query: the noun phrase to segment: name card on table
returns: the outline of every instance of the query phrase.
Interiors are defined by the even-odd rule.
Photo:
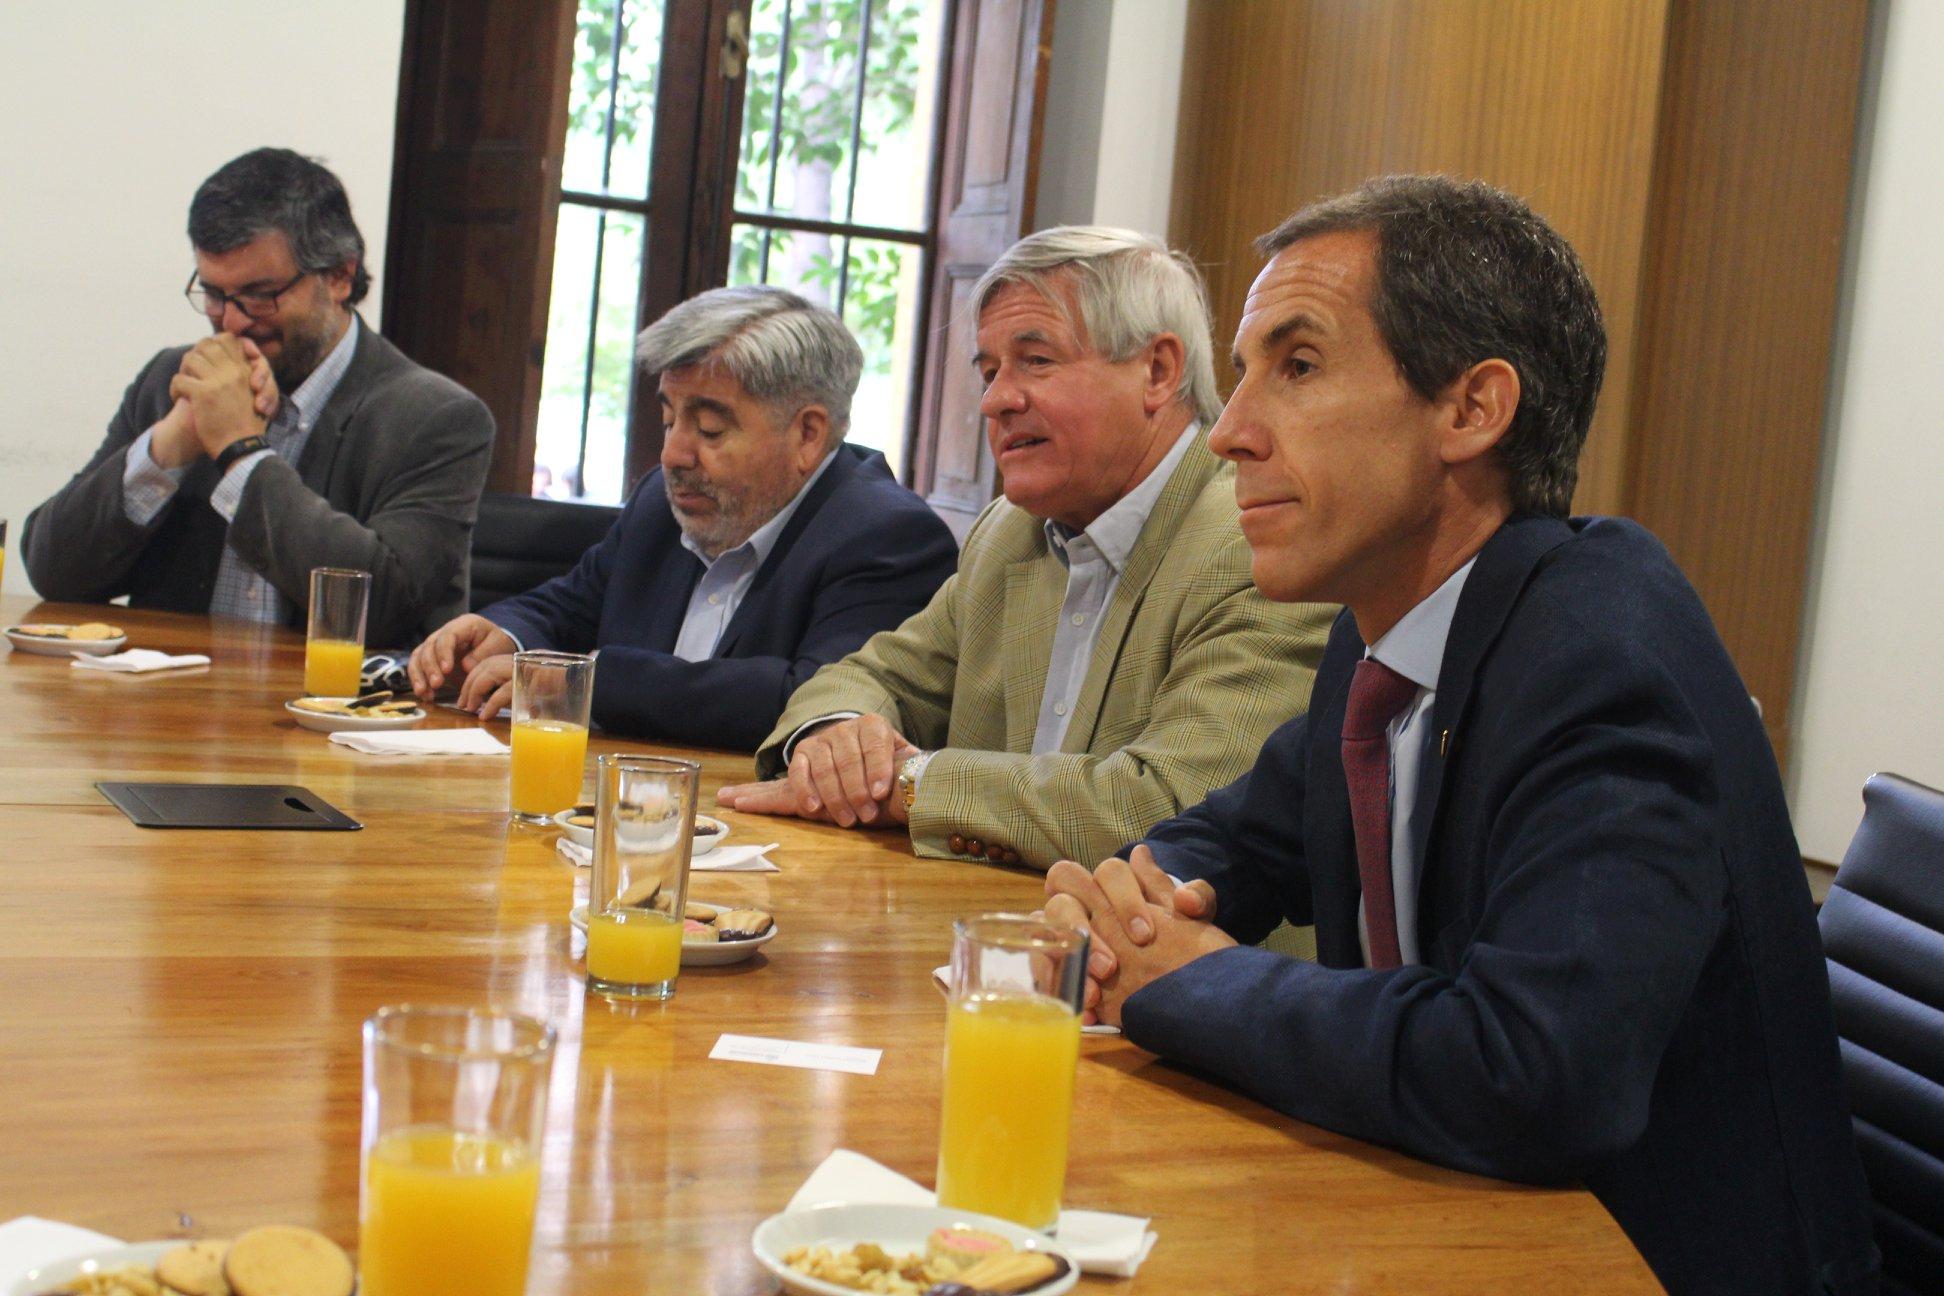
[[[713,1059],[842,1072],[864,1075],[875,1075],[883,1050],[723,1033],[708,1056]]]

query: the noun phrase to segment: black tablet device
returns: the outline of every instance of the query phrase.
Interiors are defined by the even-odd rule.
[[[95,786],[136,825],[146,827],[281,830],[359,830],[363,825],[304,788],[289,785],[101,782]]]

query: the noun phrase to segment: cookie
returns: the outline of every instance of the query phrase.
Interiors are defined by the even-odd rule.
[[[646,878],[632,883],[623,889],[617,897],[615,903],[618,907],[645,908],[654,907],[660,888],[659,878]]]
[[[230,1289],[223,1276],[223,1263],[230,1244],[227,1240],[203,1240],[186,1244],[164,1254],[156,1260],[155,1275],[171,1292],[186,1296],[230,1296]]]
[[[773,927],[773,919],[766,912],[748,909],[738,909],[725,912],[718,916],[715,924],[722,940],[729,941],[750,939],[763,935]]]
[[[682,941],[689,944],[712,943],[719,941],[721,935],[715,928],[691,918],[684,920]]]
[[[223,1265],[223,1276],[236,1296],[352,1296],[355,1272],[346,1253],[328,1238],[312,1230],[291,1226],[273,1225],[254,1229],[237,1238],[230,1246]]]
[[[90,622],[74,626],[68,630],[66,637],[71,640],[88,641],[101,641],[122,637],[122,632],[120,628],[106,623]]]

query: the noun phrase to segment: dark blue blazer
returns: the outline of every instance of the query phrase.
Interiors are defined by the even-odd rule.
[[[1148,837],[1164,869],[1214,884],[1219,923],[1245,945],[1203,957],[1130,996],[1123,1025],[1135,1043],[1210,1072],[1292,1116],[1466,1171],[1529,1182],[1585,1181],[1673,1292],[1821,1293],[1875,1291],[1876,1257],[1838,1067],[1827,980],[1805,878],[1773,756],[1750,698],[1697,597],[1662,545],[1629,521],[1514,518],[1481,549],[1455,611],[1434,701],[1435,746],[1418,795],[1428,801],[1417,919],[1422,964],[1384,972],[1364,968],[1358,939],[1359,884],[1339,741],[1350,676],[1365,647],[1348,612],[1336,624],[1306,715],[1272,734],[1252,772]],[[1319,963],[1300,962],[1251,946],[1283,918],[1316,925]]]
[[[880,453],[845,445],[793,514],[707,661],[688,662],[672,655],[702,563],[680,544],[680,529],[667,500],[659,467],[639,484],[612,529],[573,569],[525,594],[488,606],[481,613],[528,647],[584,652],[600,649],[592,701],[592,719],[609,731],[693,745],[752,751],[774,725],[792,691],[822,666],[855,650],[876,631],[892,628],[923,608],[956,567],[956,545],[948,529],[923,501],[895,481]]]

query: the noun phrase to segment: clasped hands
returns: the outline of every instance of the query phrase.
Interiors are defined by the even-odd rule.
[[[895,786],[899,765],[920,751],[884,718],[873,714],[827,723],[796,740],[786,776],[774,780],[727,786],[717,791],[718,804],[737,811],[799,817],[845,826],[908,822],[906,810]]]
[[[1120,1025],[1122,1008],[1129,997],[1156,979],[1204,955],[1237,943],[1214,924],[1215,895],[1208,883],[1198,880],[1179,886],[1159,868],[1147,846],[1135,846],[1130,859],[1108,858],[1090,872],[1075,861],[1059,861],[1047,872],[1045,916],[1050,922],[1089,931],[1091,939],[1083,1006],[1083,1022]]]
[[[254,342],[224,332],[200,340],[184,357],[170,385],[171,409],[155,426],[150,442],[150,455],[162,468],[180,468],[202,456],[213,458],[234,441],[261,434],[278,407],[280,394],[267,360]]]

